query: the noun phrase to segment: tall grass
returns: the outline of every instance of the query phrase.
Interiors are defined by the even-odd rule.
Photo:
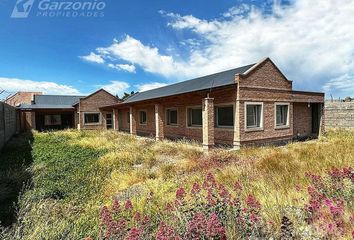
[[[97,238],[99,234],[99,211],[102,206],[111,202],[112,198],[124,200],[131,199],[136,207],[142,211],[156,211],[144,208],[146,200],[152,193],[158,205],[162,206],[174,198],[177,186],[191,187],[192,183],[202,180],[207,172],[212,172],[219,181],[230,188],[236,180],[242,181],[244,198],[251,191],[262,204],[262,215],[267,219],[279,225],[284,212],[289,212],[290,206],[301,206],[307,199],[300,189],[310,184],[305,176],[306,171],[321,174],[333,167],[343,167],[354,166],[354,133],[347,131],[330,131],[319,140],[290,144],[284,147],[274,147],[246,148],[236,152],[217,149],[207,156],[202,153],[198,143],[182,141],[175,142],[167,141],[156,142],[150,139],[132,137],[127,134],[110,131],[85,131],[67,130],[47,133],[34,133],[34,140],[30,154],[24,158],[34,159],[29,170],[32,177],[32,183],[19,199],[18,222],[11,228],[4,231],[0,237],[10,239],[81,239],[87,236]],[[12,153],[16,156],[24,155],[20,150]],[[296,215],[296,210],[290,214]]]

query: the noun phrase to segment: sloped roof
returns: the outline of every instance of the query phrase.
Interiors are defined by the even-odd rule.
[[[72,105],[79,101],[80,97],[81,98],[85,96],[80,96],[62,95],[35,95],[34,99],[34,103],[37,104],[59,105]]]
[[[244,73],[255,65],[255,64],[248,65],[221,72],[189,80],[166,86],[138,93],[130,97],[122,103],[130,103],[152,99],[169,96],[196,91],[235,84],[235,75]]]
[[[85,97],[83,96],[59,95],[35,95],[34,98],[34,103],[32,104],[21,104],[20,108],[23,109],[74,109],[73,105],[79,101],[79,99]]]

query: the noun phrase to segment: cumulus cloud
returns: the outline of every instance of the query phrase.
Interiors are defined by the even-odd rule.
[[[114,95],[116,94],[119,95],[123,94],[130,86],[129,83],[122,81],[110,81],[110,84],[100,85],[97,87],[102,88]]]
[[[26,91],[31,91],[42,92],[46,94],[72,95],[79,95],[80,91],[73,87],[68,85],[60,84],[54,82],[44,81],[38,81],[28,80],[13,78],[0,77],[0,88],[1,88],[9,92]]]
[[[342,98],[346,97],[347,96],[353,96],[354,94],[354,75],[345,74],[337,78],[332,79],[324,85],[323,89],[327,92],[330,93],[334,90],[336,91],[336,95],[338,96],[342,96]]]
[[[197,18],[192,15],[181,16],[181,15],[173,13],[168,13],[165,15],[172,18],[176,21],[170,22],[169,21],[168,26],[170,26],[176,29],[190,29],[196,32],[200,33],[205,34],[216,31],[219,27],[221,23],[220,22],[215,20],[211,21],[204,20],[200,19]]]
[[[131,73],[135,73],[135,69],[136,69],[134,65],[126,64],[117,64],[109,63],[107,66],[114,69],[126,71]]]
[[[152,83],[148,83],[136,85],[136,88],[137,86],[139,92],[141,92],[149,90],[154,89],[168,85],[166,83],[154,82],[150,82]]]
[[[120,41],[116,40],[110,46],[97,48],[97,53],[111,59],[123,60],[132,64],[138,65],[146,71],[148,72],[157,73],[168,77],[176,74],[176,70],[180,72],[182,67],[179,63],[175,62],[172,56],[164,55],[160,54],[158,48],[144,45],[143,46],[142,42],[128,35]]]
[[[85,56],[80,56],[80,58],[89,62],[92,62],[101,64],[105,62],[105,60],[99,55],[92,52],[89,55]]]
[[[260,7],[247,4],[241,4],[230,8],[227,12],[221,13],[219,18],[213,19],[202,19],[192,15],[181,15],[177,13],[160,12],[169,20],[167,26],[177,31],[187,31],[193,34],[193,40],[181,39],[180,50],[184,54],[178,54],[178,50],[170,55],[162,54],[163,49],[143,44],[140,40],[127,36],[121,40],[115,40],[110,46],[97,48],[95,54],[101,55],[105,59],[122,60],[141,68],[145,71],[176,79],[184,79],[224,70],[242,65],[256,62],[268,55],[276,63],[289,79],[294,80],[295,89],[310,90],[322,90],[337,96],[344,94],[341,88],[351,81],[347,76],[354,76],[354,33],[353,29],[354,23],[354,5],[352,0],[333,1],[313,0],[295,0],[287,5],[281,5],[279,0],[275,0],[270,6]],[[354,95],[354,92],[347,91],[347,94]],[[186,56],[183,60],[179,56]]]

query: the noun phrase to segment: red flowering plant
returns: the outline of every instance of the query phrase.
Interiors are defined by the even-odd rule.
[[[309,224],[313,225],[318,232],[325,238],[334,238],[343,237],[349,235],[348,231],[348,227],[350,223],[350,218],[346,218],[344,213],[346,207],[350,207],[352,210],[354,199],[353,195],[354,189],[354,171],[350,168],[344,168],[342,169],[333,169],[328,172],[327,176],[323,177],[308,173],[307,175],[310,180],[311,184],[308,188],[309,199],[307,204],[305,205],[306,219]]]
[[[179,188],[176,192],[176,200],[172,203],[168,204],[164,216],[164,220],[173,224],[178,235],[184,239],[226,239],[226,231],[234,231],[234,235],[248,237],[261,237],[266,236],[264,221],[260,214],[261,207],[259,203],[253,195],[249,195],[243,202],[240,199],[242,188],[239,182],[236,183],[234,189],[231,191],[221,183],[217,182],[213,174],[208,173],[202,184],[194,183],[190,191],[187,191],[183,188]]]
[[[138,212],[134,212],[132,203],[129,199],[122,206],[118,200],[114,199],[111,208],[106,206],[102,207],[100,212],[101,230],[101,238],[106,239],[125,239],[134,240],[145,239],[150,238],[152,228],[149,216],[145,215]]]

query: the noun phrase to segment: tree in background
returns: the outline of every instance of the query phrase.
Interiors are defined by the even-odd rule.
[[[123,96],[121,99],[117,94],[116,96],[117,98],[123,101],[130,97],[131,96],[132,96],[138,93],[138,92],[131,91],[130,93],[124,92]]]

